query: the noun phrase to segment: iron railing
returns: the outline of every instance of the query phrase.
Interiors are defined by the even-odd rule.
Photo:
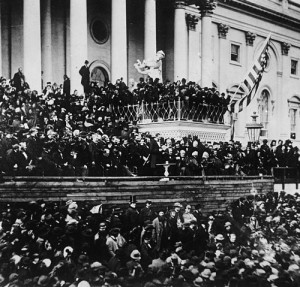
[[[187,121],[194,121],[198,122],[222,124],[226,123],[225,115],[228,115],[227,107],[223,106],[218,106],[199,103],[193,105],[181,100],[173,101],[148,103],[142,102],[135,105],[119,106],[112,106],[111,109],[112,113],[117,117],[123,117],[125,120],[130,122],[135,121],[139,123],[144,123],[166,121],[178,121],[182,120]]]

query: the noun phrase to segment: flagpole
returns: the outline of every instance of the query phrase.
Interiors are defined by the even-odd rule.
[[[234,141],[235,126],[235,120],[233,118],[233,114],[235,113],[231,113],[231,135],[230,140],[233,141]]]

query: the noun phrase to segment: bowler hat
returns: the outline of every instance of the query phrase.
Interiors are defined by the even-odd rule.
[[[130,255],[131,258],[134,259],[141,259],[141,255],[139,251],[136,249],[132,251]]]
[[[176,207],[180,207],[181,209],[182,205],[178,202],[176,202],[176,204],[175,202],[173,206]]]

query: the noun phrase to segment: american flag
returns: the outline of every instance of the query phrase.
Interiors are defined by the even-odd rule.
[[[243,79],[232,98],[234,101],[234,97],[237,92],[242,92],[246,95],[239,100],[235,102],[231,102],[228,107],[231,112],[238,113],[247,107],[256,94],[256,91],[260,82],[268,60],[267,52],[269,45],[271,34],[269,34],[262,46],[260,50],[256,59],[252,65],[245,78]]]

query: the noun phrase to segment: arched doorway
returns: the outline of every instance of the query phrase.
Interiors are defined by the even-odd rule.
[[[109,67],[105,61],[100,60],[96,60],[92,62],[89,67],[90,71],[90,81],[95,83],[99,83],[101,85],[99,86],[104,86],[105,84],[106,83],[110,81],[110,72]]]
[[[107,72],[103,67],[99,66],[94,66],[96,67],[92,68],[90,78],[91,82],[95,82],[100,84],[100,86],[104,86],[109,80],[109,77]]]

